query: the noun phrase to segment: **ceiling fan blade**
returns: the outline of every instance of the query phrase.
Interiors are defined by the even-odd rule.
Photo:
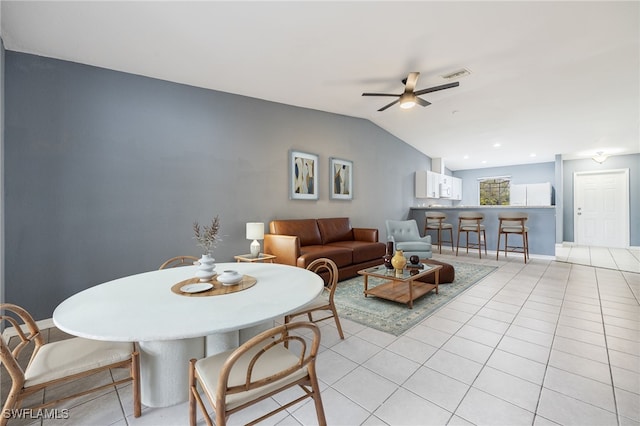
[[[405,87],[405,93],[410,93],[414,91],[417,81],[418,77],[420,73],[418,72],[410,72],[406,80]]]
[[[381,112],[394,105],[399,102],[399,99],[396,100],[384,106],[377,111]]]
[[[401,94],[397,94],[379,93],[363,93],[362,96],[394,96],[398,97],[402,95]]]
[[[415,92],[415,95],[420,95],[433,92],[450,88],[459,86],[459,82],[453,82],[455,83],[450,83],[425,89],[420,90]]]
[[[429,105],[431,105],[431,103],[421,98],[417,97],[415,99],[417,104],[421,105],[421,106],[425,107]]]

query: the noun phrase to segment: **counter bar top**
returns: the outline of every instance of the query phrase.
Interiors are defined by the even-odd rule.
[[[450,210],[454,209],[457,210],[461,210],[466,209],[471,210],[494,209],[515,209],[519,210],[524,209],[555,209],[556,205],[546,206],[526,206],[504,205],[491,205],[475,206],[461,205],[455,206],[433,205],[427,206],[418,206],[410,207],[410,209],[425,210],[423,209],[444,210],[442,209]]]

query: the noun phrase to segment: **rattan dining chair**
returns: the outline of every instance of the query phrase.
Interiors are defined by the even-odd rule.
[[[169,259],[162,264],[159,268],[160,270],[168,268],[186,266],[191,266],[200,260],[196,257],[192,256],[177,256]]]
[[[325,281],[325,287],[322,293],[309,303],[296,312],[286,315],[284,319],[284,323],[289,323],[294,318],[305,314],[310,322],[315,323],[333,318],[335,322],[340,338],[344,340],[344,335],[334,301],[334,297],[337,286],[338,274],[338,270],[337,266],[331,259],[325,258],[319,258],[310,263],[307,267],[307,269],[320,275]],[[312,315],[313,313],[325,312],[322,317],[314,319]]]
[[[23,409],[38,410],[54,406],[62,402],[102,390],[110,388],[116,389],[117,385],[131,381],[133,386],[133,405],[135,417],[140,417],[141,413],[139,374],[139,356],[133,343],[99,341],[75,337],[47,344],[32,316],[24,309],[15,304],[0,304],[0,323],[8,326],[0,338],[0,361],[9,374],[12,383],[0,416],[0,425],[5,426],[11,417],[20,414],[14,410]],[[22,407],[22,403],[30,396],[55,385],[71,382],[115,368],[129,368],[128,377],[63,396],[32,407]],[[22,365],[26,357],[20,355],[26,348],[33,349],[26,366]]]
[[[198,391],[198,384],[213,408],[216,426],[225,426],[229,416],[272,396],[285,391],[288,402],[247,424],[255,424],[308,398],[313,399],[319,425],[326,425],[326,421],[318,383],[315,364],[320,342],[320,331],[316,325],[308,322],[296,322],[278,326],[261,333],[234,350],[221,353],[198,360],[191,358],[189,366],[189,420],[191,426],[195,426],[197,421],[197,407],[202,411],[207,425],[213,425],[202,397]],[[294,395],[293,390],[297,385],[302,389],[301,395]]]

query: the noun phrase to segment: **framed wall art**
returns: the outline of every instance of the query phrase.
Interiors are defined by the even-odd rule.
[[[313,200],[318,200],[318,177],[317,173],[318,167],[318,155],[293,150],[289,150],[289,185],[290,199]]]
[[[330,199],[350,200],[353,199],[353,163],[352,161],[335,158],[330,158]]]

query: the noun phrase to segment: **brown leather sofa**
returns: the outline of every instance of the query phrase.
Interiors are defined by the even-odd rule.
[[[356,276],[358,270],[382,264],[386,249],[385,244],[378,242],[378,229],[372,228],[352,228],[349,218],[322,218],[314,219],[273,220],[269,223],[270,234],[266,234],[264,238],[264,252],[277,256],[275,262],[305,268],[316,259],[324,257],[331,259],[336,263],[339,271],[338,279],[342,280]]]

